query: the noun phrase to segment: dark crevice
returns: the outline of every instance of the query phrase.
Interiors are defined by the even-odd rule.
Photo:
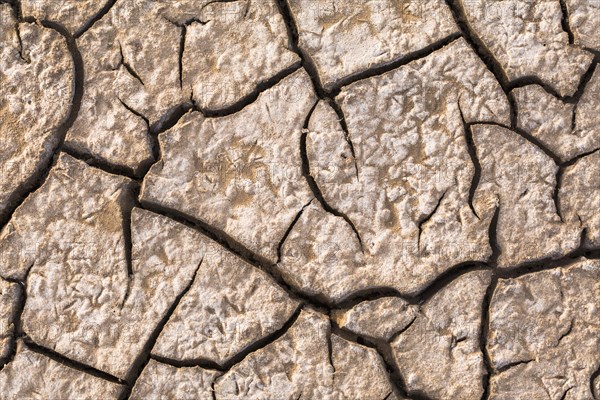
[[[211,382],[211,396],[212,400],[217,400],[216,392],[215,387],[216,380],[213,380],[212,384]]]
[[[201,259],[192,276],[192,277],[187,285],[179,294],[175,299],[160,321],[155,327],[146,342],[141,352],[131,366],[124,380],[127,384],[120,396],[119,399],[128,399],[135,383],[150,360],[151,351],[155,344],[158,338],[182,299],[190,290],[194,282],[203,260]]]
[[[576,163],[583,158],[593,154],[600,150],[600,148],[599,148],[583,153],[577,156],[572,159],[567,161],[560,164],[555,176],[555,188],[553,192],[553,201],[555,205],[556,211],[561,221],[561,222],[565,222],[562,212],[560,198],[560,191],[562,187],[563,181],[563,177],[568,167],[572,166]]]
[[[482,169],[477,153],[472,133],[471,126],[466,121],[459,103],[458,107],[463,125],[463,127],[467,149],[473,165],[474,171],[469,191],[468,204],[473,214],[479,219],[480,218],[476,211],[473,203],[476,191],[479,185],[481,179]]]
[[[472,261],[458,264],[448,269],[438,276],[437,276],[435,280],[422,291],[415,296],[404,298],[413,304],[418,304],[420,305],[425,303],[431,299],[443,289],[449,285],[452,282],[466,274],[473,272],[490,270],[491,267],[485,263],[479,262],[473,262]]]
[[[138,180],[139,178],[130,167],[115,165],[105,160],[101,157],[90,153],[87,150],[79,149],[70,144],[64,144],[61,150],[61,152],[81,161],[94,168],[102,170],[104,172],[125,177],[134,180]]]
[[[23,46],[22,39],[20,34],[20,30],[19,26],[20,22],[18,20],[15,24],[15,31],[18,43],[19,49],[18,51],[20,59],[26,63],[30,65],[31,61],[28,57],[25,57],[23,50]]]
[[[278,84],[283,80],[302,68],[300,62],[294,64],[276,74],[270,78],[259,82],[251,93],[247,94],[231,105],[220,109],[204,109],[199,106],[193,98],[192,101],[194,105],[194,109],[202,113],[207,118],[214,118],[228,116],[236,113],[242,110],[249,105],[255,102],[262,93],[270,89]]]
[[[329,364],[331,365],[333,372],[333,378],[335,381],[336,370],[334,360],[333,349],[332,334],[332,327],[331,329],[332,324],[330,323],[328,328],[326,334],[328,357]],[[329,319],[331,322],[331,312],[329,315]]]
[[[433,216],[437,211],[441,204],[447,192],[447,189],[438,200],[437,203],[432,211],[428,214],[419,219],[418,224],[417,222],[418,228],[417,248],[420,250],[421,248],[421,239],[423,228],[423,227]]]
[[[570,334],[571,334],[572,330],[573,330],[574,320],[571,320],[569,323],[568,329],[563,333],[560,336],[557,340],[557,342],[556,346],[560,345],[561,341]],[[562,292],[561,295],[562,297]]]
[[[86,21],[80,28],[76,30],[73,36],[76,39],[80,37],[88,31],[93,25],[104,17],[111,9],[115,4],[117,0],[108,0],[99,12]]]
[[[570,45],[574,45],[574,35],[571,29],[570,24],[570,16],[568,8],[565,2],[565,0],[559,0],[562,12],[561,23],[562,28],[565,33],[567,33]]]
[[[334,320],[330,319],[332,333],[337,335],[346,340],[375,350],[380,356],[387,371],[393,391],[398,394],[404,397],[408,397],[415,400],[431,400],[431,398],[419,391],[410,391],[408,390],[404,379],[401,374],[394,357],[391,345],[383,340],[365,337],[343,328],[340,328]]]
[[[53,350],[37,344],[26,335],[21,338],[29,350],[47,357],[60,364],[67,367],[102,379],[117,384],[124,384],[124,381],[112,375],[80,362],[72,360]]]
[[[123,52],[122,46],[119,42],[119,48],[121,60],[120,65],[122,65],[132,77],[134,77],[142,86],[146,86],[141,78],[125,59]]]
[[[478,271],[484,271],[492,269],[487,263],[470,261],[457,264],[449,268],[439,275],[426,287],[422,290],[414,294],[410,294],[400,293],[397,289],[388,287],[378,287],[355,291],[350,294],[333,305],[336,309],[349,309],[360,303],[367,301],[373,301],[388,297],[396,297],[401,299],[412,305],[421,305],[425,303],[433,297],[449,284],[455,280],[468,273]]]
[[[567,96],[561,96],[559,92],[536,76],[527,76],[516,79],[512,81],[508,84],[508,90],[511,91],[517,88],[520,88],[532,85],[538,85],[545,91],[565,104],[577,104],[585,92],[587,85],[591,80],[599,62],[600,62],[600,55],[595,55],[588,69],[581,77],[577,88],[574,94]]]
[[[159,362],[178,368],[200,367],[204,369],[216,370],[224,373],[228,371],[243,360],[249,355],[261,349],[274,342],[287,333],[297,320],[304,306],[300,304],[289,318],[280,328],[261,338],[253,342],[249,345],[224,362],[220,364],[208,359],[203,358],[184,360],[176,360],[151,354],[151,358]]]
[[[593,259],[595,254],[597,257],[598,250],[586,250],[583,244],[577,249],[559,258],[550,256],[542,259],[526,262],[515,266],[502,268],[496,271],[497,276],[504,279],[514,279],[528,274],[560,268],[571,266],[579,261],[579,259],[583,257]],[[582,243],[583,241],[585,236],[582,230]]]
[[[179,47],[178,62],[179,74],[179,78],[180,88],[183,88],[183,59],[185,48],[185,44],[187,32],[187,27],[188,26],[184,25],[179,29],[181,29],[181,33]]]
[[[65,40],[69,51],[73,60],[74,71],[73,94],[71,100],[71,105],[68,115],[57,129],[54,136],[55,140],[49,155],[40,163],[36,171],[16,188],[9,197],[5,209],[0,212],[0,228],[3,228],[11,218],[17,208],[34,192],[42,186],[57,158],[57,156],[64,142],[67,131],[70,129],[78,115],[83,95],[84,70],[82,57],[77,47],[75,40],[62,25],[48,21],[41,21],[40,24],[47,28],[52,29],[61,35]],[[20,20],[30,22],[35,22],[35,20],[30,19]]]
[[[541,141],[522,129],[515,127],[510,127],[500,123],[490,121],[486,122],[468,123],[469,128],[474,125],[481,125],[496,126],[501,127],[505,129],[510,130],[518,135],[538,148],[550,158],[553,160],[556,165],[561,165],[561,159]]]
[[[498,277],[493,276],[484,296],[482,303],[481,325],[480,330],[479,344],[482,355],[484,367],[486,372],[482,377],[482,381],[483,393],[481,399],[489,399],[489,387],[491,378],[494,373],[493,363],[487,347],[487,341],[490,325],[490,308],[492,299],[498,283]]]
[[[355,73],[340,79],[336,82],[331,92],[334,97],[338,95],[342,87],[349,85],[362,80],[381,75],[405,65],[423,58],[427,57],[452,43],[462,36],[458,33],[454,33],[445,38],[399,58],[366,70]]]
[[[563,394],[564,395],[562,395],[560,400],[564,400],[566,399],[568,394],[574,387],[572,386],[568,388],[567,389]]]
[[[287,282],[280,272],[276,270],[275,265],[270,262],[263,257],[255,253],[220,230],[210,226],[202,221],[179,211],[155,203],[142,200],[140,206],[143,209],[164,216],[191,228],[216,242],[251,265],[268,274],[278,283],[280,287],[290,295],[293,299],[297,299],[303,303],[319,310],[329,310],[329,303],[326,297],[321,295],[312,296],[308,296]]]
[[[358,240],[361,249],[363,252],[363,243],[357,228],[347,215],[331,207],[325,199],[316,181],[310,172],[310,163],[307,152],[307,147],[308,125],[311,117],[318,103],[318,101],[310,111],[306,118],[303,131],[300,140],[300,151],[302,163],[302,173],[306,181],[314,196],[319,202],[325,211],[337,217],[341,217],[346,221],[353,231]]]
[[[142,119],[145,123],[148,128],[150,127],[149,119],[140,112],[134,109],[126,103],[121,99],[117,98],[123,107],[136,116]]]
[[[167,130],[172,128],[185,115],[193,108],[193,104],[190,102],[185,102],[187,103],[180,104],[168,110],[159,120],[149,127],[148,138],[152,155],[152,160],[139,166],[140,171],[138,174],[142,180],[147,175],[153,165],[161,159],[161,150],[158,138],[159,135]]]
[[[17,349],[17,338],[22,336],[21,317],[23,313],[27,297],[26,288],[26,277],[23,283],[17,280],[2,278],[5,280],[18,285],[19,287],[18,300],[11,315],[13,322],[13,331],[9,338],[9,342],[8,346],[9,348],[7,356],[1,359],[0,360],[0,371],[9,363],[14,359]]]
[[[286,231],[280,241],[278,245],[277,252],[277,262],[278,264],[281,260],[282,254],[282,248],[287,238],[300,218],[306,208],[312,203],[313,199],[311,199],[307,204],[303,206],[299,212],[297,214],[292,222],[288,227]]]
[[[277,4],[279,12],[284,20],[288,36],[288,44],[289,50],[297,54],[301,60],[301,65],[310,77],[318,97],[321,99],[332,97],[330,93],[327,93],[323,87],[316,65],[310,56],[299,47],[299,34],[298,27],[288,2],[287,0],[277,0]]]
[[[497,371],[498,373],[502,373],[512,368],[520,365],[524,365],[528,364],[533,361],[535,361],[533,359],[529,359],[527,360],[517,361],[511,362],[498,368]]]
[[[501,209],[500,203],[499,202],[495,210],[488,229],[489,244],[492,250],[492,253],[488,261],[488,264],[493,267],[496,267],[498,265],[498,261],[501,254],[501,248],[499,244],[497,236],[498,232],[498,222]]]
[[[419,315],[418,312],[409,323],[404,327],[400,330],[396,332],[392,335],[388,341],[390,343],[394,342],[397,338],[405,332],[414,324],[417,319]]]
[[[594,400],[599,400],[600,398],[600,394],[596,389],[595,385],[595,381],[596,379],[600,379],[600,367],[597,368],[591,375],[589,381],[590,390],[594,398]]]
[[[122,301],[120,307],[122,309],[128,298],[130,293],[133,276],[133,248],[132,225],[132,214],[133,210],[137,205],[137,197],[136,195],[139,191],[139,186],[134,184],[135,187],[130,190],[125,191],[123,195],[124,197],[122,204],[122,227],[123,231],[125,262],[126,260],[127,283],[125,293]]]
[[[344,133],[345,139],[349,146],[351,151],[351,154],[353,158],[357,181],[360,181],[359,175],[359,171],[355,149],[354,145],[351,139],[345,116],[343,110],[333,98],[327,98],[328,103],[336,113],[341,127]]]
[[[508,77],[501,65],[495,58],[492,53],[477,34],[474,29],[470,26],[464,10],[460,4],[460,0],[445,0],[453,16],[454,20],[461,31],[464,38],[470,45],[489,70],[495,77],[508,96],[508,90],[507,90],[509,81]]]
[[[150,126],[150,135],[155,137],[171,128],[176,125],[178,121],[194,107],[192,102],[186,102],[173,107],[170,109],[156,122]]]
[[[510,124],[512,128],[517,128],[517,106],[516,101],[510,89],[510,84],[508,76],[502,66],[468,22],[465,11],[462,7],[459,0],[445,0],[446,3],[450,10],[457,25],[462,33],[462,36],[489,70],[494,76],[504,92],[508,100],[510,111]]]

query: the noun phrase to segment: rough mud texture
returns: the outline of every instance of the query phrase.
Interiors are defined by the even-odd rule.
[[[466,17],[466,21],[477,35],[496,58],[510,80],[530,78],[539,80],[563,96],[571,95],[575,92],[580,80],[592,61],[593,55],[578,46],[570,44],[569,32],[565,32],[563,19],[565,16],[561,7],[561,0],[501,0],[490,3],[484,0],[452,0],[460,5]],[[592,11],[586,14],[591,18],[598,18]]]
[[[494,369],[499,372],[491,380],[491,398],[498,399],[531,398],[557,398],[588,399],[593,398],[590,378],[594,372],[600,368],[599,337],[600,319],[597,311],[600,307],[600,261],[579,260],[570,266],[553,270],[533,273],[517,278],[500,280],[491,301],[490,312],[490,333],[487,347]]]
[[[339,81],[361,73],[367,69],[388,64],[399,59],[458,33],[458,29],[452,17],[451,11],[442,0],[423,2],[419,0],[398,1],[386,0],[350,1],[345,2],[328,0],[289,0],[298,32],[299,45],[314,62],[324,86],[329,89]]]
[[[596,0],[400,0],[214,0],[0,0],[0,399],[392,400],[403,399],[600,400],[600,5]]]
[[[32,23],[19,23],[15,17],[13,9],[7,4],[0,4],[0,121],[2,125],[0,153],[0,218],[4,218],[8,208],[14,207],[18,198],[30,188],[38,170],[50,162],[54,151],[64,135],[62,126],[69,113],[71,98],[73,94],[74,66],[65,40],[57,31]]]

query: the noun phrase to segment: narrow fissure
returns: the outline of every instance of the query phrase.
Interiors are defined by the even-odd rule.
[[[203,260],[200,261],[194,272],[192,277],[187,285],[175,299],[159,323],[155,327],[140,353],[131,366],[124,380],[127,384],[120,396],[119,399],[128,399],[137,380],[148,363],[150,359],[151,351],[161,333],[179,304],[182,298],[188,293],[196,279],[196,276]]]
[[[80,362],[70,359],[59,353],[46,347],[37,344],[27,336],[25,334],[21,339],[28,349],[51,359],[54,361],[72,369],[79,371],[116,384],[124,384],[124,381],[112,375]]]
[[[423,225],[425,225],[433,216],[437,211],[441,204],[447,192],[447,189],[438,200],[433,210],[418,221],[418,234],[417,247],[420,252],[421,238],[423,229]]]
[[[310,172],[310,162],[308,157],[307,148],[308,127],[310,119],[318,103],[318,101],[310,111],[306,118],[303,131],[300,140],[300,152],[302,164],[302,173],[306,181],[314,196],[319,202],[325,211],[337,217],[341,217],[346,221],[353,231],[360,245],[361,251],[364,251],[362,239],[355,225],[347,215],[330,206],[324,197],[316,181]]]
[[[278,245],[277,252],[278,259],[277,260],[277,264],[281,263],[282,253],[282,248],[289,235],[307,207],[312,203],[313,199],[311,199],[307,204],[302,207],[286,230]]]
[[[562,28],[565,33],[567,33],[570,45],[574,45],[574,35],[571,29],[570,24],[570,16],[569,11],[567,5],[564,0],[559,0],[560,6],[562,11],[561,24]]]
[[[482,168],[477,154],[477,150],[475,146],[471,125],[466,122],[460,105],[458,106],[461,118],[468,152],[471,159],[474,170],[469,191],[468,204],[473,214],[479,219],[480,218],[476,211],[473,203],[474,201],[475,194],[480,182],[482,173]]]
[[[480,350],[482,354],[483,362],[486,373],[482,377],[482,381],[483,393],[481,399],[489,399],[489,391],[490,381],[494,373],[494,369],[492,360],[487,347],[487,340],[490,328],[490,312],[491,302],[498,283],[498,277],[493,276],[483,299],[482,306],[481,322],[479,343],[480,345]]]
[[[76,40],[88,31],[88,30],[92,28],[94,24],[102,19],[112,8],[115,4],[117,0],[108,0],[105,4],[100,11],[90,18],[78,29],[77,29],[73,35]]]

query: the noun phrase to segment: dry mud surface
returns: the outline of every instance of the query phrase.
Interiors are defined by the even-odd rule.
[[[0,0],[0,399],[173,399],[374,400],[413,399],[600,400],[600,2],[596,0]]]

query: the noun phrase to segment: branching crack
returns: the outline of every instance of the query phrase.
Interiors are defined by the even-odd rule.
[[[220,364],[210,360],[203,358],[184,360],[177,360],[155,355],[151,355],[152,359],[178,368],[195,367],[200,367],[206,369],[219,371],[225,373],[243,360],[249,355],[261,349],[274,342],[288,332],[297,320],[304,307],[301,303],[290,317],[280,328],[265,336],[253,342],[232,357]]]
[[[186,287],[181,291],[152,332],[139,355],[137,356],[125,378],[127,385],[121,394],[120,399],[125,399],[129,398],[132,389],[143,370],[150,360],[151,351],[155,344],[160,334],[176,309],[183,297],[188,293],[196,279],[196,276],[202,264],[203,259],[201,259]]]
[[[302,163],[302,173],[314,196],[320,203],[325,211],[337,217],[341,217],[346,221],[353,231],[360,245],[361,251],[364,251],[362,239],[356,227],[347,215],[331,207],[325,199],[316,181],[310,172],[310,163],[307,150],[308,125],[311,117],[318,103],[318,101],[310,111],[306,118],[303,131],[300,140],[300,152]]]
[[[121,43],[119,43],[119,48],[121,60],[120,61],[120,65],[122,65],[132,77],[134,77],[142,86],[146,86],[141,78],[125,59]]]
[[[387,371],[391,386],[394,392],[404,397],[408,397],[415,400],[430,400],[430,398],[423,393],[418,391],[409,391],[394,358],[393,352],[390,344],[385,341],[372,338],[366,338],[344,328],[340,328],[334,320],[330,318],[331,329],[333,333],[349,341],[375,350],[381,358]]]

